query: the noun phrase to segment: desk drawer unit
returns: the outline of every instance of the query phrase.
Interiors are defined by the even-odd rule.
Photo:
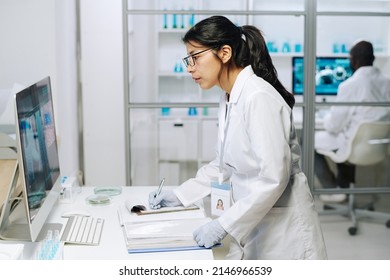
[[[198,120],[182,120],[178,121],[174,120],[160,120],[159,125],[159,159],[169,161],[196,161],[198,157]]]

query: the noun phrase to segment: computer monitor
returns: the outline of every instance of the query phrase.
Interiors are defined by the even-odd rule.
[[[58,199],[62,188],[60,181],[60,171],[53,106],[50,77],[45,78],[15,94],[16,132],[16,136],[18,160],[18,172],[14,173],[20,173],[20,179],[22,186],[22,197],[15,201],[20,201],[19,205],[14,209],[15,200],[12,196],[14,192],[11,183],[8,193],[8,198],[2,212],[0,230],[0,234],[3,239],[11,239],[36,241],[43,237],[46,233],[48,229],[61,229],[61,224],[48,224],[47,219]],[[19,206],[19,209],[19,215],[16,210]]]
[[[349,78],[352,74],[352,70],[350,66],[349,58],[345,57],[316,57],[316,71],[315,75],[316,89],[316,95],[337,95],[337,92],[339,84]],[[303,57],[292,57],[292,90],[294,94],[301,95],[303,94],[304,86],[304,61]]]

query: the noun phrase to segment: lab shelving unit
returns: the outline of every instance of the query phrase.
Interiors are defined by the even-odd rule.
[[[298,1],[292,5],[287,0],[278,0],[280,6],[285,6],[284,11],[278,11],[270,1],[265,5],[259,1],[216,0],[212,1],[199,0],[187,1],[173,1],[155,0],[141,3],[134,1],[124,1],[124,21],[125,63],[125,88],[127,131],[128,180],[130,184],[149,184],[168,174],[177,174],[172,178],[168,178],[167,183],[178,184],[186,178],[193,176],[198,168],[214,158],[218,131],[217,114],[218,101],[222,92],[217,88],[204,91],[195,84],[181,62],[186,53],[184,44],[180,41],[183,35],[193,24],[206,17],[218,14],[225,15],[238,25],[252,24],[274,26],[277,21],[273,17],[289,17],[289,25],[299,23],[294,32],[284,30],[279,37],[271,38],[272,31],[263,35],[275,46],[279,46],[279,51],[272,54],[279,69],[291,68],[291,57],[295,55],[303,55],[303,27],[305,10],[304,1]],[[131,50],[131,44],[139,40],[136,29],[130,32],[130,26],[140,26],[141,22],[148,22],[150,34],[146,42],[143,46],[153,45],[148,54],[155,57],[150,59],[155,65],[144,72],[151,76],[146,89],[139,95],[141,86],[137,86],[138,78],[134,78],[134,65],[138,65]],[[147,174],[139,182],[138,178],[142,172],[137,164],[131,164],[146,155],[150,158],[148,168],[155,175],[151,182],[145,181]],[[291,84],[290,72],[286,69],[285,84]],[[145,132],[145,126],[137,127],[140,122],[145,122],[150,132]],[[290,44],[287,50],[282,50],[282,44]],[[300,51],[295,52],[294,44],[299,44]],[[293,35],[299,42],[289,42]],[[147,141],[150,148],[145,153],[145,145]],[[135,147],[141,143],[143,147]],[[140,136],[143,132],[145,137]]]
[[[125,93],[124,101],[125,105],[127,181],[127,185],[148,185],[155,184],[163,177],[167,177],[167,184],[176,185],[195,175],[196,170],[203,164],[213,159],[217,134],[217,103],[222,92],[218,89],[203,91],[194,83],[181,62],[181,58],[187,54],[181,39],[187,29],[203,18],[213,15],[225,15],[238,25],[251,24],[258,26],[262,30],[270,49],[273,45],[278,50],[271,53],[280,78],[287,88],[291,90],[291,59],[295,56],[304,56],[304,81],[304,96],[298,97],[295,109],[303,114],[302,145],[302,167],[308,178],[310,186],[314,185],[314,147],[315,113],[316,109],[334,104],[316,100],[315,91],[315,56],[348,56],[348,52],[334,53],[333,48],[335,43],[349,47],[362,36],[376,44],[376,56],[381,68],[389,68],[390,8],[388,1],[320,0],[300,0],[296,1],[284,0],[189,0],[185,1],[153,0],[145,1],[123,0],[123,26]],[[366,26],[368,22],[379,26],[375,30]],[[359,22],[365,17],[370,18],[365,24]],[[315,194],[324,191],[312,189]]]

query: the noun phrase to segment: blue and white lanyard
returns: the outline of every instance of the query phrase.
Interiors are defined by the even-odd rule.
[[[227,111],[225,117],[224,127],[223,131],[223,135],[221,135],[221,139],[220,158],[219,166],[218,183],[221,184],[222,184],[223,180],[223,160],[224,154],[225,140],[227,133],[229,125],[230,118],[231,104],[232,103],[228,103],[227,106]]]

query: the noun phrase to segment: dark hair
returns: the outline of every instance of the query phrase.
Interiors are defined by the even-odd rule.
[[[357,62],[359,66],[372,66],[375,58],[374,55],[373,45],[370,42],[366,41],[360,41],[351,48],[350,53],[351,57]]]
[[[273,64],[266,45],[262,32],[254,26],[246,25],[238,27],[225,17],[221,16],[212,16],[199,22],[189,30],[182,39],[185,44],[191,41],[196,42],[206,47],[211,48],[218,49],[225,45],[229,45],[232,49],[233,63],[239,67],[244,67],[251,65],[255,74],[270,83],[280,94],[289,106],[293,108],[295,101],[294,97],[281,83],[278,78],[277,72]]]

